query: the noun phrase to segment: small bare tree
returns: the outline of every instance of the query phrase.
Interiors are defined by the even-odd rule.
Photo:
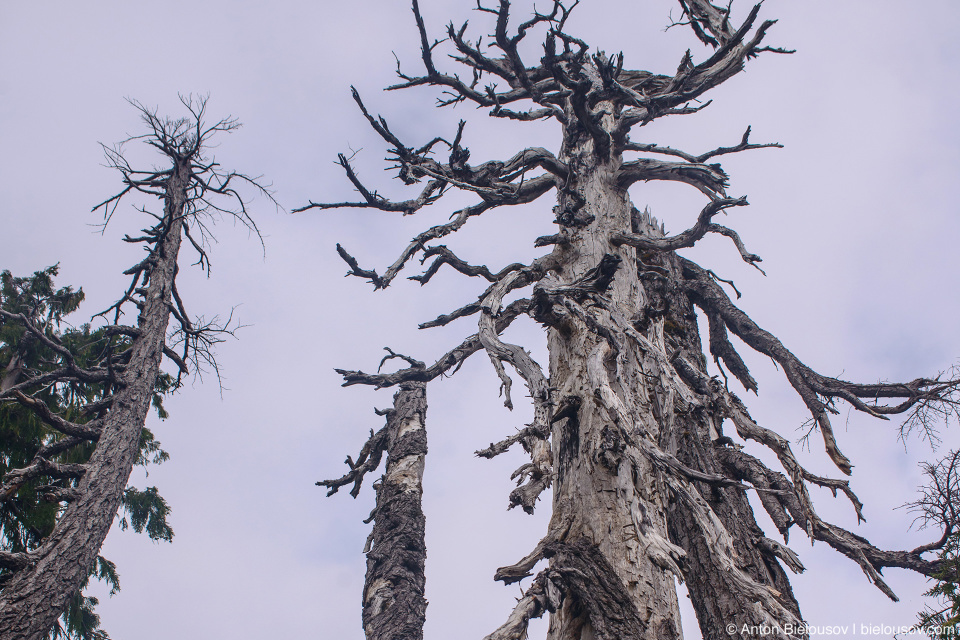
[[[417,234],[383,273],[364,267],[343,247],[336,248],[352,273],[383,290],[417,255],[430,266],[412,279],[425,285],[444,265],[490,284],[477,299],[420,326],[426,329],[477,316],[478,330],[430,366],[415,362],[391,374],[341,370],[346,385],[401,386],[386,426],[370,438],[344,478],[321,482],[333,492],[349,483],[358,486],[387,453],[387,474],[378,486],[363,599],[363,624],[368,639],[422,638],[424,545],[420,481],[425,453],[423,384],[456,370],[472,353],[485,352],[500,379],[507,407],[512,407],[510,365],[523,379],[535,406],[532,424],[477,454],[489,459],[520,443],[531,459],[513,474],[518,483],[509,503],[532,513],[543,490],[553,486],[552,517],[545,537],[524,559],[496,571],[496,579],[508,583],[535,576],[505,623],[486,640],[524,639],[529,619],[550,612],[549,640],[680,638],[675,578],[686,582],[704,638],[747,637],[744,626],[770,625],[780,637],[803,637],[801,612],[784,569],[804,571],[798,556],[785,545],[791,526],[849,557],[885,595],[897,600],[880,573],[891,566],[935,576],[943,563],[923,556],[943,546],[956,525],[956,508],[942,509],[940,540],[911,550],[887,551],[819,517],[807,489],[814,484],[846,495],[859,518],[862,506],[846,480],[817,476],[800,465],[787,438],[755,422],[726,382],[708,374],[697,318],[705,318],[710,356],[751,392],[758,387],[728,334],[777,363],[810,412],[811,429],[819,432],[827,455],[845,476],[853,467],[837,443],[830,417],[842,402],[879,419],[905,414],[904,429],[927,428],[956,412],[960,380],[953,373],[901,383],[862,384],[819,374],[736,306],[713,272],[675,253],[714,233],[729,238],[746,264],[760,263],[734,230],[715,222],[718,213],[747,205],[746,198],[728,194],[728,177],[716,160],[727,154],[780,145],[751,143],[749,126],[736,144],[697,154],[633,139],[637,129],[661,117],[696,113],[705,106],[700,99],[762,53],[790,53],[763,43],[775,20],[759,20],[760,4],[735,23],[730,6],[716,6],[705,0],[679,0],[682,21],[711,52],[698,61],[688,50],[672,74],[629,69],[622,55],[607,56],[564,30],[572,7],[555,0],[550,10],[511,27],[510,0],[476,7],[495,23],[485,46],[467,37],[467,25],[448,27],[444,41],[432,41],[413,0],[424,71],[413,75],[398,69],[401,81],[390,90],[429,85],[441,89],[440,106],[470,103],[489,110],[489,116],[522,121],[555,120],[560,132],[558,151],[527,147],[508,159],[471,165],[462,122],[453,136],[412,144],[398,139],[384,118],[372,116],[355,90],[353,97],[372,128],[386,143],[400,179],[420,192],[406,201],[390,201],[363,183],[344,154],[338,160],[362,199],[355,202],[311,203],[300,210],[354,207],[414,214],[454,189],[474,193],[478,201],[453,213],[451,221]],[[494,208],[530,203],[553,191],[556,233],[535,241],[550,250],[528,264],[514,263],[499,270],[467,263],[438,241]],[[702,192],[705,202],[692,227],[673,235],[629,200],[630,185],[657,180],[677,181]],[[524,313],[546,326],[549,361],[546,372],[521,345],[505,343],[499,335]],[[746,492],[754,491],[784,540],[772,539],[757,525]],[[532,65],[522,59],[520,43],[538,28],[545,30],[542,59]],[[765,446],[781,464],[777,471],[746,452],[737,439]],[[461,75],[440,70],[436,53],[443,45],[466,71]],[[530,293],[506,305],[507,295],[526,289]],[[550,565],[534,574],[535,566],[546,558]],[[403,445],[416,434],[417,447]]]
[[[12,500],[23,486],[40,478],[54,481],[45,491],[46,498],[64,506],[53,531],[36,548],[20,552],[0,552],[0,636],[6,640],[37,640],[44,637],[87,577],[117,513],[131,470],[141,452],[141,431],[158,383],[164,355],[180,370],[177,378],[213,365],[211,348],[231,331],[229,323],[192,321],[177,290],[178,259],[184,238],[198,251],[200,266],[209,267],[205,246],[210,222],[225,214],[257,231],[238,188],[245,186],[267,193],[255,180],[235,172],[226,172],[208,154],[209,141],[217,134],[238,128],[237,120],[225,119],[210,125],[205,122],[206,99],[180,98],[190,115],[178,120],[165,119],[136,102],[148,132],[130,139],[144,141],[161,153],[167,166],[161,169],[135,169],[124,156],[122,145],[105,149],[109,165],[121,173],[125,189],[96,206],[108,222],[122,199],[135,192],[158,198],[163,204],[162,214],[139,209],[155,220],[139,237],[125,237],[124,241],[143,245],[147,256],[125,272],[132,280],[120,300],[99,315],[108,321],[100,331],[105,341],[79,356],[31,314],[1,310],[3,324],[18,324],[27,336],[45,347],[50,357],[34,366],[26,362],[15,352],[4,362],[0,403],[16,402],[35,413],[49,429],[49,437],[27,466],[8,470],[0,479],[0,500]],[[83,404],[71,415],[61,415],[37,399],[44,390],[91,383],[102,388],[95,401]],[[136,326],[121,324],[121,317],[131,304],[138,309]],[[93,448],[84,463],[63,462],[74,453]]]
[[[922,528],[932,527],[943,531],[941,538],[928,546],[930,550],[937,550],[941,566],[938,572],[932,576],[935,585],[924,594],[934,597],[936,603],[918,614],[918,627],[936,640],[955,637],[960,621],[960,450],[954,450],[936,463],[923,463],[922,468],[929,484],[921,488],[921,494],[918,500],[908,506],[917,514],[916,520]]]

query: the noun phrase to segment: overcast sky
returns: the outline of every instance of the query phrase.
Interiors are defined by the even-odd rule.
[[[340,387],[333,367],[375,369],[385,345],[429,362],[476,329],[471,319],[422,333],[415,326],[474,299],[481,285],[446,271],[425,287],[401,278],[382,293],[351,277],[333,249],[337,241],[381,274],[411,237],[470,200],[451,198],[414,217],[357,210],[291,215],[260,199],[251,208],[267,245],[227,221],[216,229],[211,278],[183,263],[180,292],[195,315],[236,314],[246,327],[219,350],[224,389],[209,375],[167,400],[171,418],[150,424],[172,459],[130,479],[139,487],[156,485],[172,507],[173,544],[156,544],[131,532],[112,531],[102,552],[119,566],[123,591],[100,605],[104,627],[115,640],[186,638],[361,638],[360,601],[372,490],[326,498],[314,481],[339,476],[370,432],[383,424],[372,408],[390,406],[392,392]],[[22,275],[60,262],[60,284],[82,285],[87,295],[78,323],[117,299],[141,250],[119,238],[148,224],[134,209],[124,207],[102,234],[89,208],[121,189],[117,174],[104,167],[101,147],[142,131],[129,97],[173,116],[183,115],[176,94],[209,94],[210,117],[237,116],[245,125],[214,150],[223,167],[265,177],[286,211],[312,200],[344,200],[356,197],[334,161],[338,152],[358,151],[357,170],[384,194],[404,194],[382,169],[383,148],[349,98],[351,83],[410,145],[453,134],[458,118],[468,119],[465,140],[475,162],[511,155],[522,146],[559,147],[556,123],[488,122],[482,110],[434,110],[435,90],[381,93],[395,79],[393,51],[407,70],[418,70],[418,37],[406,2],[132,2],[128,1],[0,3],[0,268]],[[738,284],[742,307],[817,371],[863,381],[909,379],[943,370],[959,357],[955,197],[960,151],[956,119],[960,5],[948,0],[914,3],[868,0],[786,2],[770,0],[760,17],[781,19],[768,33],[768,44],[798,49],[793,56],[764,55],[711,96],[715,102],[700,114],[658,122],[633,137],[698,152],[736,143],[749,124],[755,142],[778,141],[786,147],[725,158],[733,196],[747,195],[752,207],[732,209],[726,221],[763,260],[767,278],[745,265],[725,239],[712,239],[686,254]],[[492,582],[494,569],[523,557],[545,532],[547,513],[506,512],[510,472],[524,461],[520,450],[488,462],[471,454],[531,419],[529,407],[508,412],[497,398],[498,381],[487,359],[476,356],[456,376],[428,387],[430,445],[425,483],[428,528],[428,639],[482,637],[503,623],[519,590]],[[921,478],[916,465],[958,445],[957,429],[944,432],[939,454],[916,438],[898,443],[896,425],[845,413],[836,419],[840,447],[856,466],[852,480],[869,522],[858,527],[848,502],[814,490],[821,515],[888,548],[910,549],[937,535],[908,529],[912,516],[894,508],[911,499]],[[912,624],[925,580],[893,569],[886,576],[903,601],[893,605],[849,560],[794,531],[789,542],[809,570],[792,581],[807,621],[819,625]],[[567,30],[608,53],[624,51],[626,67],[671,74],[688,46],[699,61],[709,54],[685,28],[663,32],[675,3],[583,0]],[[552,231],[549,196],[540,204],[489,212],[447,242],[463,259],[495,268],[536,257],[531,240]],[[759,381],[760,396],[746,398],[755,419],[794,440],[805,417],[802,404],[769,361],[743,353]],[[637,185],[630,194],[677,232],[691,224],[702,205],[702,195],[677,185]],[[471,20],[474,36],[492,31],[486,16],[470,11],[471,2],[421,0],[429,31],[438,38],[446,21]],[[530,322],[510,332],[546,364],[541,331]],[[813,472],[837,476],[816,436],[804,461]],[[683,621],[688,639],[700,637],[690,612]],[[516,16],[525,16],[531,4],[517,1]]]

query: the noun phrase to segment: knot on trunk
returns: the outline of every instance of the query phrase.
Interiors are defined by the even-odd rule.
[[[544,325],[556,327],[570,312],[565,308],[567,299],[580,303],[599,294],[605,293],[609,288],[622,262],[622,258],[615,254],[605,254],[597,265],[586,272],[583,276],[568,284],[548,284],[543,280],[534,288],[533,297],[534,304],[533,317]]]
[[[610,425],[605,425],[601,431],[601,438],[596,455],[596,458],[599,464],[613,472],[616,473],[623,458],[623,454],[626,449],[626,445],[619,429]]]

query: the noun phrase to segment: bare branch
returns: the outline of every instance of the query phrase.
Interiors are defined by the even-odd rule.
[[[501,342],[495,318],[500,314],[503,297],[511,290],[532,279],[533,274],[541,275],[556,267],[556,257],[551,254],[537,259],[525,270],[513,271],[491,287],[490,292],[482,299],[478,336],[501,380],[505,407],[513,409],[510,394],[511,381],[503,367],[503,361],[514,367],[524,380],[534,404],[534,418],[531,427],[540,437],[527,437],[524,441],[525,448],[530,452],[532,463],[530,467],[524,467],[513,474],[519,477],[518,484],[527,477],[526,490],[518,489],[511,493],[511,507],[520,504],[526,512],[532,513],[538,496],[551,482],[552,455],[546,438],[550,432],[551,394],[548,382],[541,368],[521,346]]]
[[[722,397],[730,418],[734,423],[739,434],[746,439],[752,439],[772,449],[792,478],[799,509],[793,516],[804,527],[810,539],[825,541],[832,547],[858,563],[870,581],[895,602],[899,599],[882,579],[879,572],[883,567],[894,567],[907,568],[928,576],[933,576],[939,569],[939,563],[923,560],[920,555],[925,549],[910,551],[886,551],[878,549],[863,538],[824,521],[817,515],[805,486],[805,480],[831,488],[843,490],[852,501],[859,517],[862,521],[861,505],[845,481],[833,481],[810,474],[797,463],[786,440],[773,432],[760,426],[750,418],[742,404],[731,394],[723,393]]]
[[[14,391],[13,395],[20,404],[30,409],[46,424],[67,436],[72,436],[91,441],[95,441],[99,439],[102,426],[102,420],[96,420],[83,424],[79,424],[71,422],[54,413],[44,402],[28,396],[19,391]]]
[[[798,574],[804,572],[805,568],[797,554],[787,547],[774,540],[764,537],[760,537],[754,541],[754,544],[770,557],[774,557],[783,561],[794,573]]]
[[[749,143],[749,136],[752,128],[748,126],[743,135],[740,143],[732,147],[720,147],[712,151],[707,152],[695,158],[693,161],[699,163],[703,163],[707,160],[715,156],[735,153],[746,150],[765,148],[783,148],[783,145],[779,143],[769,143],[757,144]]]
[[[757,392],[758,388],[756,381],[750,374],[746,365],[727,337],[726,324],[715,314],[707,314],[708,319],[710,351],[719,367],[721,358],[724,363],[737,378],[747,391]]]
[[[695,187],[713,200],[725,196],[725,189],[728,185],[728,177],[722,170],[719,165],[713,165],[667,162],[650,159],[640,159],[635,161],[625,162],[621,165],[618,182],[623,189],[639,181],[661,180],[676,181],[685,183]]]
[[[538,618],[547,612],[556,610],[559,605],[559,595],[557,589],[548,579],[548,570],[540,572],[519,600],[505,623],[489,635],[485,636],[484,640],[525,640],[530,619]]]
[[[444,375],[451,370],[456,370],[468,357],[482,348],[479,336],[474,334],[449,351],[429,367],[410,367],[388,374],[369,374],[359,371],[336,369],[336,372],[344,377],[343,387],[358,384],[372,385],[376,388],[388,387],[407,381],[419,381],[428,382]],[[496,331],[503,332],[517,316],[528,312],[532,305],[529,299],[519,299],[508,305],[500,314],[496,321]]]
[[[392,202],[369,190],[362,184],[352,167],[347,157],[343,154],[338,154],[338,162],[344,169],[348,178],[364,198],[364,202],[317,203],[311,200],[308,205],[293,209],[292,213],[298,213],[312,209],[322,210],[340,208],[374,208],[384,211],[401,212],[405,215],[410,215],[439,199],[443,194],[446,184],[443,180],[430,180],[416,199],[397,202]]]
[[[547,534],[542,538],[531,552],[518,562],[512,565],[498,568],[493,579],[509,584],[517,582],[530,575],[530,572],[539,561],[544,559],[548,545],[555,542],[564,542],[573,523],[573,518],[564,518],[551,520]]]
[[[328,487],[327,497],[337,493],[340,488],[353,482],[353,487],[350,492],[351,496],[356,498],[359,492],[366,473],[375,471],[379,465],[387,444],[387,429],[384,427],[375,433],[371,429],[370,436],[360,451],[355,462],[349,455],[344,462],[351,469],[343,476],[334,480],[326,480],[315,482],[316,486]]]
[[[87,466],[83,464],[67,463],[55,463],[37,455],[29,466],[8,471],[3,478],[3,482],[0,486],[0,502],[4,502],[14,497],[23,484],[37,477],[46,476],[54,478],[80,478],[87,472]]]
[[[627,143],[624,147],[624,151],[634,151],[674,156],[679,157],[693,164],[702,164],[712,157],[734,153],[747,150],[766,148],[784,148],[781,143],[766,143],[758,144],[748,142],[752,127],[748,126],[739,144],[731,147],[721,147],[696,156],[680,150],[651,143]]]
[[[368,270],[360,268],[356,259],[351,255],[338,243],[336,247],[337,252],[344,261],[350,266],[351,270],[345,275],[352,275],[364,278],[369,278],[374,285],[375,289],[383,288],[385,286],[381,277],[377,275],[376,270]]]
[[[772,358],[781,365],[789,381],[808,407],[822,434],[827,452],[838,467],[849,475],[852,468],[850,461],[839,451],[827,413],[834,410],[829,403],[834,399],[845,400],[858,410],[880,418],[893,413],[903,413],[914,407],[940,407],[944,410],[957,406],[960,383],[960,377],[942,381],[935,379],[918,379],[910,383],[865,385],[852,383],[821,375],[811,369],[785,348],[775,336],[757,326],[744,312],[735,307],[723,291],[700,267],[689,261],[682,260],[687,290],[692,300],[709,314],[715,314],[736,335],[752,348]],[[901,398],[905,400],[897,405],[882,405],[878,401],[884,398]],[[867,404],[864,399],[870,399],[873,403]]]
[[[746,250],[745,246],[736,232],[724,226],[711,223],[708,227],[708,231],[720,234],[730,238],[734,243],[744,261],[752,266],[765,275],[765,271],[755,264],[762,261],[761,257]]]
[[[920,497],[915,501],[906,505],[912,512],[916,513],[915,523],[919,523],[921,528],[932,526],[942,529],[943,533],[939,540],[914,549],[913,553],[918,554],[943,548],[947,543],[951,535],[960,528],[960,450],[953,450],[936,463],[925,463],[920,466],[928,480],[927,484],[920,489]]]
[[[746,197],[728,198],[713,200],[701,211],[694,226],[674,236],[663,238],[656,238],[645,235],[619,232],[614,234],[611,240],[616,246],[624,244],[647,250],[672,251],[677,249],[691,247],[707,233],[714,230],[712,227],[718,227],[710,222],[715,215],[730,207],[747,205]]]
[[[470,265],[460,259],[444,245],[426,248],[421,259],[421,265],[430,257],[439,256],[431,264],[429,268],[421,276],[412,276],[407,279],[418,281],[422,285],[426,284],[439,270],[443,264],[448,264],[459,272],[472,277],[481,277],[490,282],[496,282],[512,271],[523,269],[525,265],[514,263],[505,267],[496,274],[491,273],[488,267],[484,265],[476,266]]]

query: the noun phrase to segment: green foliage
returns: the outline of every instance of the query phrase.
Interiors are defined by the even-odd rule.
[[[140,439],[140,447],[137,458],[135,462],[136,465],[145,467],[149,464],[161,464],[169,459],[169,454],[161,448],[160,443],[148,428],[144,427],[141,432]],[[162,419],[168,415],[161,405],[156,399],[159,396],[155,395],[154,400],[154,405],[159,407],[158,414]]]
[[[37,546],[53,530],[58,512],[58,505],[42,500],[39,489],[43,483],[40,478],[28,482],[10,499],[0,504],[0,543],[4,549],[15,552],[27,551]],[[19,405],[0,404],[0,477],[9,470],[26,466],[39,448],[48,431],[36,416]]]
[[[960,635],[960,532],[955,532],[948,538],[947,543],[940,553],[939,559],[943,564],[943,568],[934,578],[935,584],[925,595],[935,598],[938,604],[919,614],[918,628],[926,631],[932,640],[956,640]]]
[[[12,313],[21,314],[30,319],[42,319],[44,326],[60,325],[64,316],[76,310],[84,297],[82,289],[76,292],[69,286],[54,290],[53,279],[58,273],[60,265],[54,265],[41,271],[36,272],[30,277],[13,277],[10,271],[3,271],[0,275],[0,296],[4,309]],[[11,336],[16,336],[15,330],[12,334],[4,335],[0,334],[0,340],[7,343]]]
[[[119,578],[115,564],[98,555],[93,569],[74,596],[70,600],[64,614],[56,623],[49,636],[49,640],[109,640],[108,634],[100,628],[100,619],[94,608],[100,603],[97,598],[84,595],[83,591],[88,585],[91,577],[96,577],[111,587],[110,596],[119,591]]]
[[[132,487],[126,487],[122,501],[122,507],[125,513],[120,522],[121,529],[125,530],[131,526],[138,534],[146,531],[151,540],[156,541],[164,540],[170,543],[174,534],[166,519],[169,512],[169,508],[166,502],[158,493],[156,487],[149,487],[144,491],[140,491]]]
[[[0,272],[0,308],[20,318],[0,317],[0,377],[6,389],[58,368],[58,353],[25,328],[23,318],[42,331],[44,336],[67,349],[77,364],[85,368],[109,358],[120,359],[129,348],[131,339],[121,335],[111,335],[103,328],[93,330],[87,323],[79,327],[68,326],[64,318],[77,309],[84,296],[82,290],[74,292],[71,287],[55,288],[53,281],[58,272],[57,264],[25,278],[15,277],[8,271]],[[76,487],[78,481],[40,476],[24,483],[10,499],[0,502],[0,549],[19,553],[36,549],[53,530],[62,508],[58,501],[45,499],[45,490]],[[47,426],[33,411],[7,398],[0,400],[0,480],[9,471],[28,466],[42,447],[64,439],[63,435]],[[50,633],[50,640],[109,640],[95,611],[98,600],[82,593],[93,577],[108,585],[112,596],[120,587],[115,564],[99,556],[89,574]],[[44,403],[50,411],[76,423],[85,423],[96,416],[83,413],[82,406],[108,397],[113,390],[109,383],[52,382],[23,390],[30,398]],[[129,486],[123,495],[121,529],[131,526],[138,533],[146,532],[153,541],[171,541],[174,533],[167,521],[169,506],[153,486],[142,492]],[[142,429],[136,465],[160,464],[170,458],[148,428]],[[50,458],[52,462],[85,463],[93,453],[96,444],[84,441]],[[163,395],[172,392],[176,381],[167,374],[159,375],[151,403],[161,419],[169,417],[162,403]],[[10,573],[0,569],[0,586]]]

